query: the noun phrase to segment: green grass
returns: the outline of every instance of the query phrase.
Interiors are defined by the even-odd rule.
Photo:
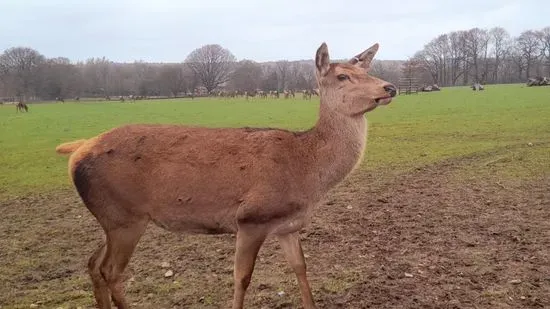
[[[474,92],[467,88],[446,88],[439,92],[397,97],[392,104],[369,113],[369,140],[363,168],[368,169],[386,168],[395,171],[403,171],[442,160],[501,148],[511,145],[525,145],[533,143],[531,148],[521,150],[523,159],[518,164],[518,169],[532,168],[537,173],[549,172],[550,157],[550,87],[527,88],[520,85],[488,86],[485,92]],[[16,113],[13,105],[0,106],[0,196],[22,195],[33,192],[42,192],[67,188],[70,184],[67,175],[67,158],[57,155],[54,150],[57,144],[81,138],[88,138],[118,125],[129,123],[174,123],[200,125],[213,127],[266,126],[293,129],[305,129],[315,124],[318,110],[318,98],[310,101],[281,99],[275,100],[214,99],[139,101],[134,104],[123,103],[31,104],[29,113]],[[512,176],[519,174],[512,171],[504,174]]]

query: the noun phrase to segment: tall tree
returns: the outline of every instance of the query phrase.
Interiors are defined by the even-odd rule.
[[[454,31],[449,34],[449,48],[450,58],[451,58],[449,67],[450,75],[450,85],[456,85],[458,80],[462,76],[467,76],[466,67],[465,65],[466,61],[466,51],[465,47],[466,35],[465,31]]]
[[[439,67],[439,63],[437,59],[437,56],[433,53],[433,49],[431,44],[427,44],[424,49],[416,53],[413,58],[418,60],[421,64],[423,71],[428,72],[431,77],[431,83],[439,83],[438,78]]]
[[[290,73],[290,62],[286,60],[282,60],[284,61],[278,61],[276,64],[276,70],[278,81],[278,85],[277,87],[279,91],[282,91],[288,88],[288,81]]]
[[[305,66],[304,67],[304,78],[306,82],[306,89],[313,89],[318,87],[316,78],[315,73],[315,68],[313,64],[314,63],[312,63]]]
[[[532,30],[528,30],[521,33],[519,37],[516,40],[517,47],[521,55],[524,60],[525,66],[526,78],[531,77],[532,69],[535,66],[540,54],[541,47],[540,34]]]
[[[192,70],[196,73],[202,84],[209,92],[228,81],[231,71],[236,60],[235,56],[228,50],[217,44],[211,44],[200,47],[189,54],[185,61]]]
[[[519,45],[516,39],[511,47],[510,59],[514,65],[514,68],[517,75],[516,76],[517,80],[520,80],[524,78],[523,72],[525,72],[527,67],[527,62]]]
[[[541,49],[541,54],[544,61],[544,64],[546,67],[548,75],[550,75],[550,27],[546,27],[540,31]]]
[[[265,91],[274,91],[278,90],[278,79],[277,72],[274,70],[266,70],[264,73],[264,78],[261,83],[261,89]]]
[[[113,64],[111,61],[104,57],[100,58],[91,58],[87,60],[84,66],[84,76],[86,81],[86,85],[87,93],[94,96],[101,95],[101,96],[114,95],[113,86],[111,82],[112,78]]]
[[[65,98],[76,95],[79,91],[81,85],[80,80],[80,75],[76,67],[72,64],[71,64],[69,59],[61,57],[49,59],[44,62],[42,68],[42,74],[41,78],[43,79],[40,96],[49,99],[53,99],[57,97]]]
[[[500,27],[495,27],[490,30],[489,33],[492,44],[492,49],[491,54],[494,60],[494,63],[492,72],[492,76],[493,82],[498,82],[498,73],[502,63],[507,54],[506,46],[510,36],[504,28]]]
[[[467,31],[466,35],[466,39],[467,61],[473,70],[471,74],[475,82],[483,82],[487,74],[487,70],[488,68],[484,65],[487,61],[489,37],[487,31],[479,28],[474,28]]]
[[[40,87],[40,74],[45,57],[35,50],[27,47],[15,47],[6,50],[0,57],[0,77],[5,83],[7,85],[15,90],[15,96],[22,97],[23,101],[28,96],[36,93]]]
[[[182,65],[177,64],[175,65],[164,65],[160,70],[159,79],[159,83],[164,91],[169,92],[173,97],[177,96],[179,92],[185,91],[187,87],[186,80],[184,74],[184,70]]]
[[[250,60],[242,60],[236,64],[236,67],[234,71],[231,75],[230,85],[232,90],[238,90],[251,92],[261,87],[262,77],[263,79],[263,74],[261,66],[255,62]]]

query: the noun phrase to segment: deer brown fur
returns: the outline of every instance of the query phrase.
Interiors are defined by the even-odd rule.
[[[28,108],[27,104],[26,104],[23,102],[18,102],[16,105],[16,112],[20,112],[19,111],[23,112],[23,110],[26,112],[28,112]]]
[[[308,222],[316,206],[329,190],[345,178],[360,162],[365,148],[367,123],[364,114],[382,104],[388,104],[395,95],[395,86],[367,74],[369,65],[378,48],[376,44],[347,63],[330,63],[327,46],[324,42],[316,52],[317,77],[321,100],[318,121],[314,127],[306,131],[295,132],[277,129],[237,128],[211,128],[176,125],[146,124],[121,126],[90,139],[64,144],[57,147],[58,153],[72,153],[69,160],[69,173],[83,202],[105,231],[107,241],[91,257],[88,264],[98,308],[111,308],[111,300],[120,308],[130,307],[124,295],[122,274],[139,240],[150,221],[170,231],[194,233],[236,233],[233,309],[242,308],[246,291],[251,279],[257,254],[265,239],[270,235],[276,236],[289,263],[296,274],[304,308],[311,309],[315,307],[306,272],[306,266],[298,233]]]

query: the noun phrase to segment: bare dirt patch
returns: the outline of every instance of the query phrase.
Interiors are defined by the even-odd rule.
[[[384,172],[358,173],[332,192],[325,204],[320,207],[312,223],[302,234],[304,249],[307,255],[309,276],[319,308],[550,308],[550,175],[528,180],[510,180],[494,179],[489,172],[478,178],[465,180],[454,175],[476,158],[467,158],[434,165],[395,177],[386,177]],[[31,194],[0,203],[0,258],[3,262],[0,271],[0,305],[4,308],[29,308],[31,303],[43,308],[92,308],[91,285],[85,272],[86,260],[103,238],[99,227],[72,190],[52,195]],[[128,295],[135,308],[225,308],[232,295],[232,263],[234,251],[234,238],[229,235],[215,236],[194,236],[171,234],[151,225],[138,247],[129,268]],[[247,297],[248,308],[300,308],[299,293],[294,277],[275,241],[270,238],[262,249]],[[167,278],[163,275],[170,268],[174,275]],[[169,262],[168,268],[161,267],[161,262]]]

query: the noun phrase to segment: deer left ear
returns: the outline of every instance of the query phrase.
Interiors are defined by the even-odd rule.
[[[373,59],[377,52],[379,47],[379,46],[378,42],[372,46],[356,56],[349,60],[349,63],[354,65],[358,65],[368,70]]]
[[[316,57],[315,62],[318,74],[321,76],[325,76],[328,73],[330,65],[330,61],[329,56],[327,44],[323,42],[316,52]]]

